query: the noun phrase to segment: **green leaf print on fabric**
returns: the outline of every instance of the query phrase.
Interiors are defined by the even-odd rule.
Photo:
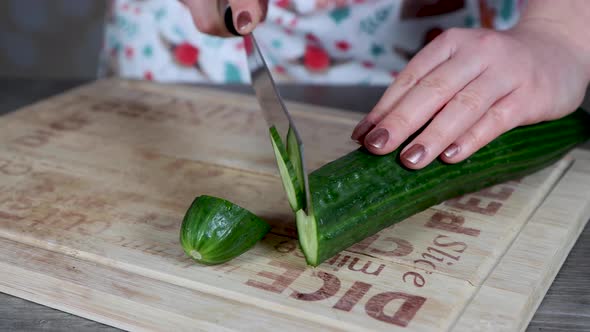
[[[115,20],[117,28],[127,34],[127,37],[131,38],[135,38],[139,31],[139,27],[138,24],[131,21],[127,18],[125,16],[117,15],[116,14],[115,19]]]
[[[167,14],[167,12],[165,8],[159,8],[159,9],[155,11],[154,15],[156,20],[159,21],[163,19]]]
[[[281,40],[275,39],[274,39],[271,44],[273,48],[279,49],[282,48],[282,44]]]
[[[371,48],[371,55],[372,53],[373,57],[377,57],[381,55],[385,52],[385,50],[383,46],[378,44],[373,44]]]
[[[177,26],[174,26],[173,29],[174,33],[179,37],[184,40],[185,38],[186,40],[184,32],[181,27]]]
[[[467,17],[466,15],[464,22],[464,26],[468,28],[471,28],[475,27],[475,18],[473,16],[469,15]]]
[[[337,8],[333,10],[330,12],[330,16],[335,23],[338,24],[349,17],[350,15],[350,8],[348,7],[340,7],[342,8]]]
[[[370,35],[374,35],[379,27],[381,27],[386,21],[390,14],[392,9],[390,5],[377,10],[371,15],[361,20],[360,25],[360,30]]]
[[[153,54],[153,49],[151,45],[146,45],[143,49],[143,54],[146,58],[150,58]]]
[[[223,38],[204,34],[202,37],[202,41],[204,46],[208,48],[215,49],[221,48],[224,43],[224,39]]]
[[[503,0],[502,2],[502,6],[500,10],[500,16],[503,20],[508,21],[511,17],[513,13],[513,0]]]
[[[243,81],[242,80],[239,68],[234,64],[226,61],[225,66],[225,79],[226,83],[240,83]]]

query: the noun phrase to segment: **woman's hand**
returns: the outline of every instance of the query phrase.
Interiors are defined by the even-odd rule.
[[[419,129],[424,128],[402,151],[401,159],[406,166],[413,169],[423,168],[440,155],[443,161],[450,163],[462,161],[504,132],[518,126],[559,118],[575,110],[582,102],[590,77],[589,50],[581,48],[580,40],[571,38],[571,28],[558,22],[537,17],[526,17],[513,30],[502,32],[480,29],[451,29],[440,35],[417,54],[388,89],[375,107],[355,129],[351,137],[358,141],[374,154],[387,154],[396,149]],[[569,6],[570,1],[561,1]],[[585,8],[588,14],[588,3]]]
[[[264,20],[266,15],[268,4],[268,0],[181,0],[181,2],[187,6],[190,11],[196,26],[199,31],[207,34],[225,37],[229,37],[233,36],[227,29],[224,23],[224,13],[227,3],[232,7],[234,27],[240,34],[245,35],[251,32],[255,26]]]

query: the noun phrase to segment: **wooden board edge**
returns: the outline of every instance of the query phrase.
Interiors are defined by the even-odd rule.
[[[86,82],[63,91],[22,106],[9,110],[7,113],[0,115],[0,119],[10,119],[13,117],[18,116],[23,112],[31,111],[60,101],[71,97],[81,93],[91,91],[95,89],[97,85],[102,84],[109,82],[109,81],[102,82],[98,80]]]
[[[552,259],[544,265],[539,267],[535,286],[536,293],[532,292],[526,295],[519,293],[509,293],[515,296],[525,297],[518,311],[524,314],[520,321],[498,322],[498,317],[503,316],[508,317],[513,314],[515,308],[507,305],[496,307],[496,311],[488,315],[488,319],[482,319],[480,314],[492,311],[490,307],[486,305],[486,293],[495,290],[507,291],[490,284],[492,279],[504,265],[512,264],[513,258],[522,254],[520,248],[527,242],[526,238],[534,227],[540,224],[551,200],[564,196],[577,195],[581,197],[587,196],[587,192],[583,190],[568,193],[563,184],[558,183],[549,194],[546,199],[530,218],[509,248],[490,274],[474,294],[471,300],[462,313],[451,327],[450,330],[454,332],[471,331],[500,331],[512,331],[516,330],[523,331],[527,327],[576,241],[583,230],[590,220],[590,196],[584,199],[584,205],[575,210],[565,209],[560,210],[574,221],[568,224],[572,227],[567,229],[568,240],[564,246],[547,248],[546,255]],[[584,162],[586,167],[590,168],[590,151],[577,148],[570,154],[575,157],[577,162]],[[589,182],[588,177],[573,174],[569,170],[564,176],[574,177],[576,180]],[[513,327],[506,330],[507,325]],[[510,325],[515,322],[517,326]]]
[[[200,86],[191,86],[180,84],[168,83],[162,84],[137,80],[117,79],[113,81],[109,81],[110,84],[118,84],[124,87],[139,90],[158,93],[164,92],[168,95],[174,95],[189,99],[194,99],[199,92],[202,96],[216,100],[223,99],[226,104],[233,104],[237,106],[244,106],[244,104],[251,104],[258,108],[258,103],[254,95],[243,93],[227,91],[223,91],[212,87]],[[300,117],[311,117],[315,119],[327,118],[331,121],[347,123],[354,123],[360,121],[365,114],[349,110],[345,110],[324,106],[299,102],[287,99],[284,102],[290,113]],[[313,107],[314,112],[307,112],[306,109]]]
[[[162,287],[158,297],[166,296],[168,301],[173,301],[180,295],[186,302],[192,296],[199,296],[197,291],[108,266],[64,254],[35,247],[10,240],[0,240],[2,242],[12,244],[7,246],[17,254],[11,260],[26,265],[26,253],[37,258],[49,253],[56,260],[51,269],[54,274],[61,275],[59,278],[46,272],[37,271],[35,267],[25,267],[0,258],[0,270],[4,272],[0,280],[0,292],[21,298],[36,303],[110,326],[129,331],[169,331],[173,326],[175,330],[230,331],[238,330],[223,325],[218,321],[219,315],[206,313],[193,316],[181,313],[176,307],[168,307],[161,303],[147,303],[136,299],[146,295],[140,294],[143,283],[137,283],[142,280],[150,282],[145,287]],[[255,307],[249,309],[250,314],[263,315],[263,320],[255,324],[255,331],[273,331],[277,321],[281,321],[281,329],[285,331],[296,331],[300,329],[347,330],[343,328],[337,329],[333,326],[324,325],[316,321],[304,319],[300,316],[279,314],[271,310]],[[116,276],[120,283],[116,286],[124,292],[129,292],[128,296],[106,292],[90,285],[76,283],[76,276],[81,270],[99,275]],[[215,297],[217,302],[211,305],[218,308],[221,303],[235,309],[236,304],[245,305],[231,300],[206,293],[200,293],[204,296]],[[239,326],[244,321],[236,320],[237,314],[227,320],[233,320],[229,325]],[[24,285],[33,280],[37,280],[29,285]]]

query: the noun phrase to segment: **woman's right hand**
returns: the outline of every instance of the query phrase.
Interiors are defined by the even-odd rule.
[[[198,30],[203,33],[224,37],[229,37],[233,36],[226,27],[224,21],[224,12],[228,3],[232,9],[234,26],[240,34],[245,35],[249,33],[261,22],[265,19],[268,6],[268,0],[181,0],[182,3],[189,9]]]

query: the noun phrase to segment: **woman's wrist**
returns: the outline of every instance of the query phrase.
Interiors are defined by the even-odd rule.
[[[590,1],[586,0],[563,0],[559,1],[537,0],[529,0],[529,3],[524,12],[518,24],[512,29],[512,33],[523,37],[532,36],[538,40],[544,40],[551,44],[560,46],[577,61],[584,72],[588,83],[590,80],[590,29],[587,28],[587,22],[590,22]]]

